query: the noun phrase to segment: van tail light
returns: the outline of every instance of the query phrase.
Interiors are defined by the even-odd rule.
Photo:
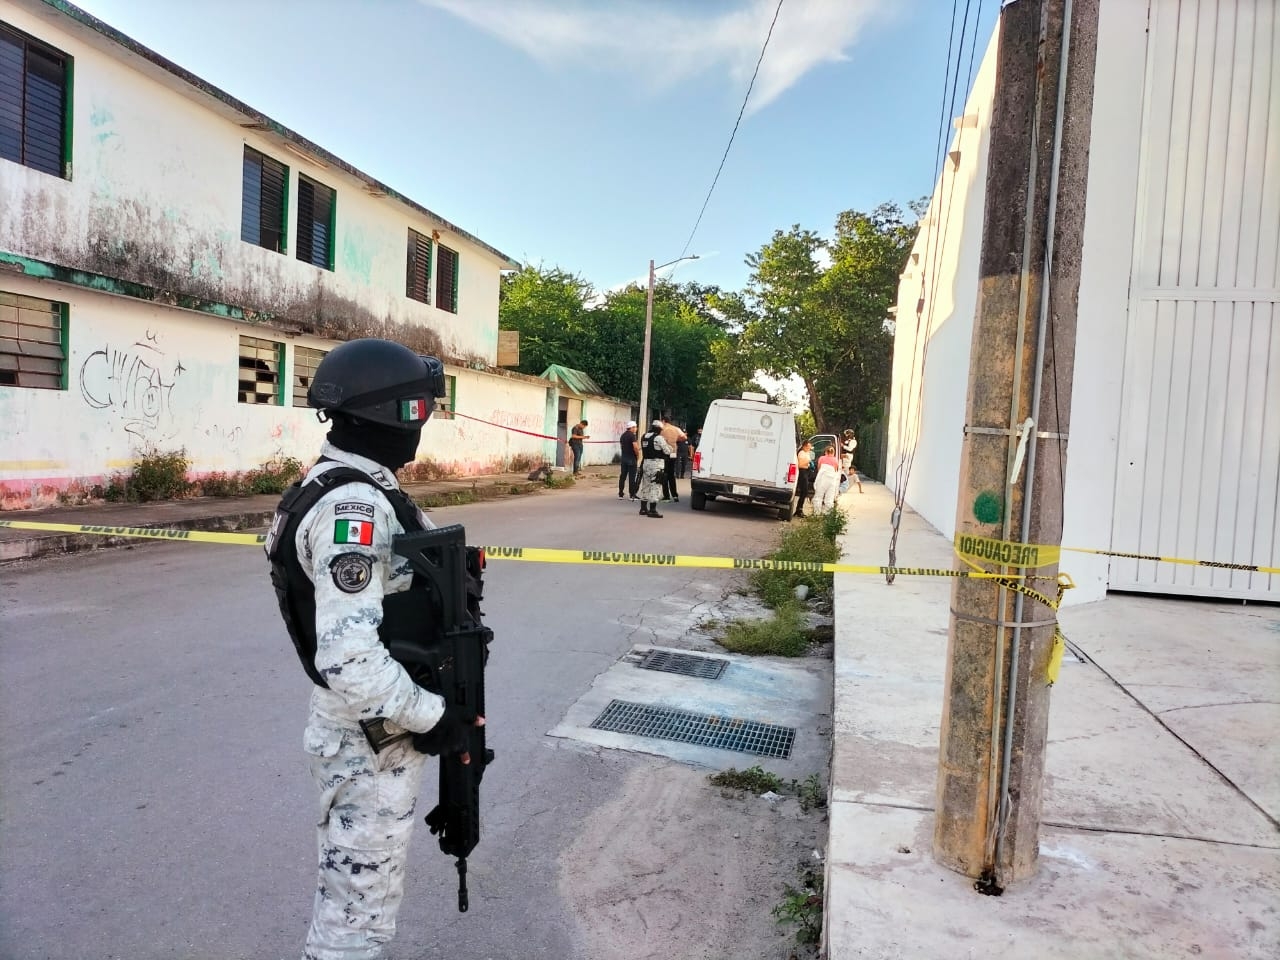
[[[701,452],[695,450],[692,461],[692,467],[694,472],[700,471],[701,467]]]
[[[798,471],[797,463],[793,462],[789,466],[787,476],[787,483],[795,483],[797,479]]]

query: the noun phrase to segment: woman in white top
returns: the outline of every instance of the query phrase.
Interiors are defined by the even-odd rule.
[[[857,445],[857,441],[852,429],[846,429],[843,434],[841,446],[841,463],[842,471],[848,478],[850,482],[857,484],[860,493],[863,492],[860,478],[853,464],[853,455]]]

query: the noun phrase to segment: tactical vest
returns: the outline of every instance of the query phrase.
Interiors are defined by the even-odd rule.
[[[656,440],[657,434],[653,432],[649,432],[642,437],[641,444],[642,453],[645,459],[654,459],[665,456],[656,446]]]
[[[297,554],[296,537],[301,522],[320,499],[335,487],[354,482],[366,483],[386,495],[405,533],[425,530],[413,501],[401,490],[383,488],[365,473],[353,467],[339,466],[325,472],[309,483],[298,481],[286,491],[278,508],[267,538],[266,549],[271,565],[271,578],[286,627],[306,673],[315,684],[327,688],[328,684],[315,668],[316,641],[314,584],[304,573]],[[427,638],[439,624],[438,600],[424,579],[415,573],[409,590],[383,596],[383,616],[378,633],[384,645],[390,646],[393,638]],[[426,687],[425,678],[414,677],[415,681]]]

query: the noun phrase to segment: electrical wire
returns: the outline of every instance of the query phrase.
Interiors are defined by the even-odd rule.
[[[927,265],[922,266],[921,290],[917,307],[915,343],[920,343],[923,332],[919,370],[919,385],[914,398],[914,418],[909,413],[910,402],[903,405],[899,419],[900,452],[895,474],[895,507],[891,516],[891,534],[889,548],[889,566],[896,566],[896,548],[909,480],[915,457],[923,418],[924,375],[937,298],[936,293],[946,247],[957,176],[953,169],[946,197],[946,220],[943,220],[942,186],[948,172],[943,162],[946,118],[954,114],[972,0],[966,0],[953,70],[951,56],[955,38],[955,16],[958,2],[953,0],[952,18],[939,116],[939,130],[934,180],[936,204],[931,201],[928,213],[932,213],[931,235],[925,242],[932,242]],[[973,34],[970,44],[967,90],[972,88],[973,61],[984,0],[978,0],[973,21]],[[906,391],[909,401],[916,381],[917,367],[913,361]],[[893,575],[887,575],[887,582],[893,583]],[[927,301],[927,315],[922,309]]]
[[[763,44],[742,104],[718,168],[703,203],[692,230],[680,254],[682,259],[687,253],[709,203],[734,141],[756,80],[784,0],[779,0]]]

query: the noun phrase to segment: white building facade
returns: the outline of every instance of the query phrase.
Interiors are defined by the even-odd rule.
[[[447,408],[429,422],[420,453],[450,474],[484,473],[555,456],[556,391],[545,381],[496,369],[500,273],[519,265],[500,251],[61,0],[0,0],[0,490],[5,508],[34,506],[103,481],[147,452],[185,449],[195,474],[248,470],[274,457],[313,458],[326,429],[304,403],[309,376],[328,348],[357,336],[385,336],[445,360],[450,389]]]
[[[1064,507],[1064,546],[1269,567],[1280,566],[1280,72],[1280,6],[1271,0],[1101,0]],[[899,287],[887,482],[905,489],[905,501],[947,536],[953,536],[981,242],[996,46],[992,41],[956,127],[949,156]],[[1242,570],[1068,553],[1061,563],[1079,588],[1067,593],[1069,603],[1099,599],[1109,590],[1280,601],[1280,576]]]

